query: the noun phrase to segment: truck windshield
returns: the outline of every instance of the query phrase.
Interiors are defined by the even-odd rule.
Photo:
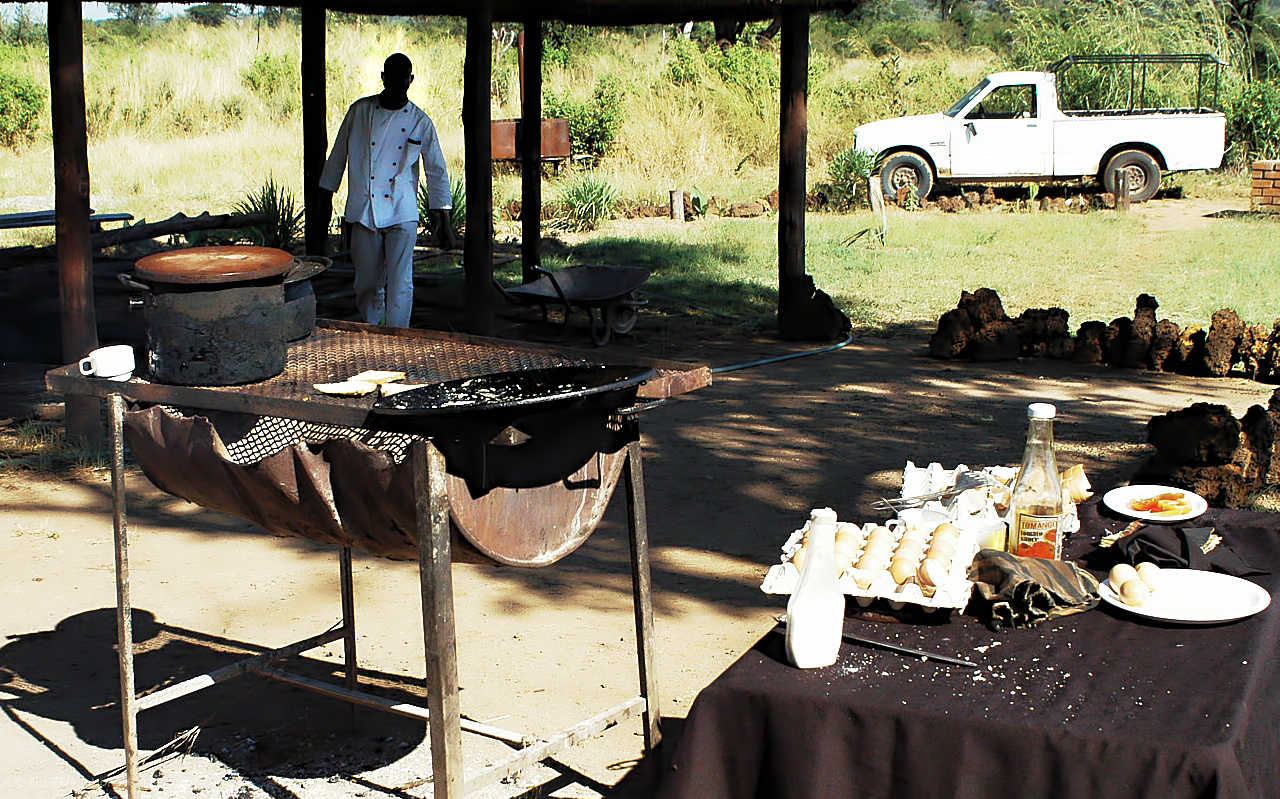
[[[943,113],[950,117],[954,117],[959,113],[979,94],[989,85],[989,79],[985,78],[968,92],[950,108]]]

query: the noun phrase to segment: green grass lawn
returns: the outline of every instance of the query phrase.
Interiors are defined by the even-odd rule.
[[[1264,219],[1218,219],[1194,229],[1153,231],[1137,214],[995,213],[891,212],[884,248],[844,244],[851,235],[872,225],[871,214],[809,214],[806,223],[806,269],[861,330],[932,326],[943,312],[954,307],[962,291],[988,287],[998,291],[1010,316],[1030,307],[1061,307],[1069,311],[1073,328],[1090,319],[1105,321],[1132,314],[1137,294],[1150,293],[1160,301],[1160,315],[1182,324],[1207,324],[1213,311],[1231,306],[1248,322],[1270,325],[1280,314],[1280,265],[1276,253],[1277,222]],[[666,221],[642,228],[632,223],[609,227],[550,262],[639,264],[655,270],[646,287],[652,292],[767,325],[777,305],[777,220],[712,218],[679,228]]]

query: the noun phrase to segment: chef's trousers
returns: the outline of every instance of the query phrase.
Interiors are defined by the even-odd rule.
[[[351,258],[356,271],[355,292],[358,309],[367,323],[405,327],[409,325],[413,302],[412,261],[418,223],[413,221],[376,229],[371,229],[357,223],[351,227]]]

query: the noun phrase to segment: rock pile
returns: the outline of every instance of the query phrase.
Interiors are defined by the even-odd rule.
[[[1015,320],[1007,316],[997,292],[984,288],[972,293],[963,291],[957,308],[942,315],[929,345],[933,358],[989,361],[1012,359],[1022,356],[1038,356],[1200,376],[1225,376],[1234,370],[1256,380],[1280,380],[1280,318],[1269,328],[1263,325],[1247,326],[1233,309],[1215,311],[1207,329],[1195,324],[1182,329],[1173,320],[1157,318],[1158,301],[1146,293],[1138,296],[1133,317],[1120,317],[1109,323],[1085,321],[1071,337],[1066,309],[1027,309]]]
[[[1268,486],[1280,483],[1280,454],[1276,448],[1280,440],[1280,389],[1271,396],[1267,409],[1254,405],[1238,420],[1225,405],[1200,403],[1153,418],[1148,422],[1148,441],[1158,452],[1140,466],[1131,482],[1172,485],[1193,491],[1204,497],[1211,506],[1242,507],[1254,493]]]

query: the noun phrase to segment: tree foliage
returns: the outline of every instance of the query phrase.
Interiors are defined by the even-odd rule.
[[[148,3],[107,3],[107,10],[114,18],[128,23],[139,28],[147,27],[155,23],[159,18],[159,10],[157,5]]]

